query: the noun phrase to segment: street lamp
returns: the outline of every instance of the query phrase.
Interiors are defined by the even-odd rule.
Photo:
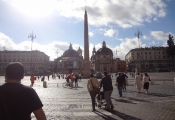
[[[33,74],[32,63],[32,49],[33,39],[37,38],[35,37],[37,36],[33,34],[33,30],[32,33],[28,35],[28,38],[31,38],[31,65],[30,69]]]
[[[135,35],[138,39],[139,47],[139,51],[138,55],[139,61],[139,69],[141,73],[141,48],[140,50],[141,43],[139,38],[140,38],[141,35],[142,37],[142,33],[143,32],[139,31],[139,28],[138,30],[135,34]]]

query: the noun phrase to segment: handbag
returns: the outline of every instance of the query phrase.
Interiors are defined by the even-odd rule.
[[[90,80],[93,88],[93,92],[96,94],[99,94],[100,92],[100,88],[94,87],[94,86],[91,79]]]
[[[116,81],[115,86],[118,86],[118,82],[117,83]]]
[[[128,79],[125,79],[125,83],[128,87]]]

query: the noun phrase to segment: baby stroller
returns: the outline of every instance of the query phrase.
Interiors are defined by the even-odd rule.
[[[98,108],[102,109],[100,108],[105,107],[106,109],[107,105],[105,101],[104,94],[104,92],[99,92],[101,93],[97,94],[96,98],[96,102],[95,104]]]

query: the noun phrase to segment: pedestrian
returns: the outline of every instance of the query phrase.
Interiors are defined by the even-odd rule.
[[[49,80],[49,75],[47,76],[48,78],[48,82]]]
[[[123,87],[123,91],[126,91],[127,80],[128,76],[126,74],[122,73],[121,73],[123,78],[122,78],[124,81]]]
[[[31,114],[32,112],[35,116],[37,120],[46,120],[46,117],[44,112],[42,108],[43,106],[43,105],[39,97],[33,88],[28,87],[20,83],[21,81],[24,77],[24,68],[22,64],[18,62],[15,62],[8,64],[5,70],[5,83],[1,86],[0,87],[0,119],[3,120],[31,120]]]
[[[100,86],[100,90],[102,86],[103,87],[105,100],[107,105],[107,110],[110,110],[108,111],[113,110],[114,107],[111,99],[111,95],[113,91],[112,81],[111,77],[109,77],[107,72],[105,70],[104,72],[104,76],[101,81]]]
[[[31,75],[30,79],[31,83],[30,87],[33,87],[34,83],[34,81],[37,79],[33,76],[35,75]]]
[[[146,94],[150,93],[148,92],[149,86],[149,84],[150,78],[146,72],[144,78],[143,76],[144,89],[146,89]]]
[[[87,90],[88,90],[91,97],[92,105],[92,112],[95,112],[96,111],[95,106],[95,99],[96,95],[93,90],[93,87],[99,88],[99,83],[97,79],[97,78],[94,77],[93,74],[90,74],[90,78],[87,83]]]
[[[74,79],[75,83],[75,87],[78,87],[78,75],[77,74],[73,75],[76,77]]]
[[[136,88],[137,88],[139,94],[142,87],[142,78],[140,74],[141,73],[137,73],[135,79]]]
[[[41,79],[42,83],[45,79],[45,76],[44,75]]]
[[[79,81],[81,81],[81,74],[79,74]]]
[[[118,84],[117,88],[118,87],[119,96],[122,97],[122,90],[124,82],[124,78],[121,74],[120,72],[119,75],[116,80],[116,81]]]

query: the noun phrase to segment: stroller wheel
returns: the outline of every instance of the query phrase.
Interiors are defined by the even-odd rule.
[[[107,108],[107,104],[105,104],[105,108]]]
[[[101,108],[101,105],[98,105],[98,108]]]

